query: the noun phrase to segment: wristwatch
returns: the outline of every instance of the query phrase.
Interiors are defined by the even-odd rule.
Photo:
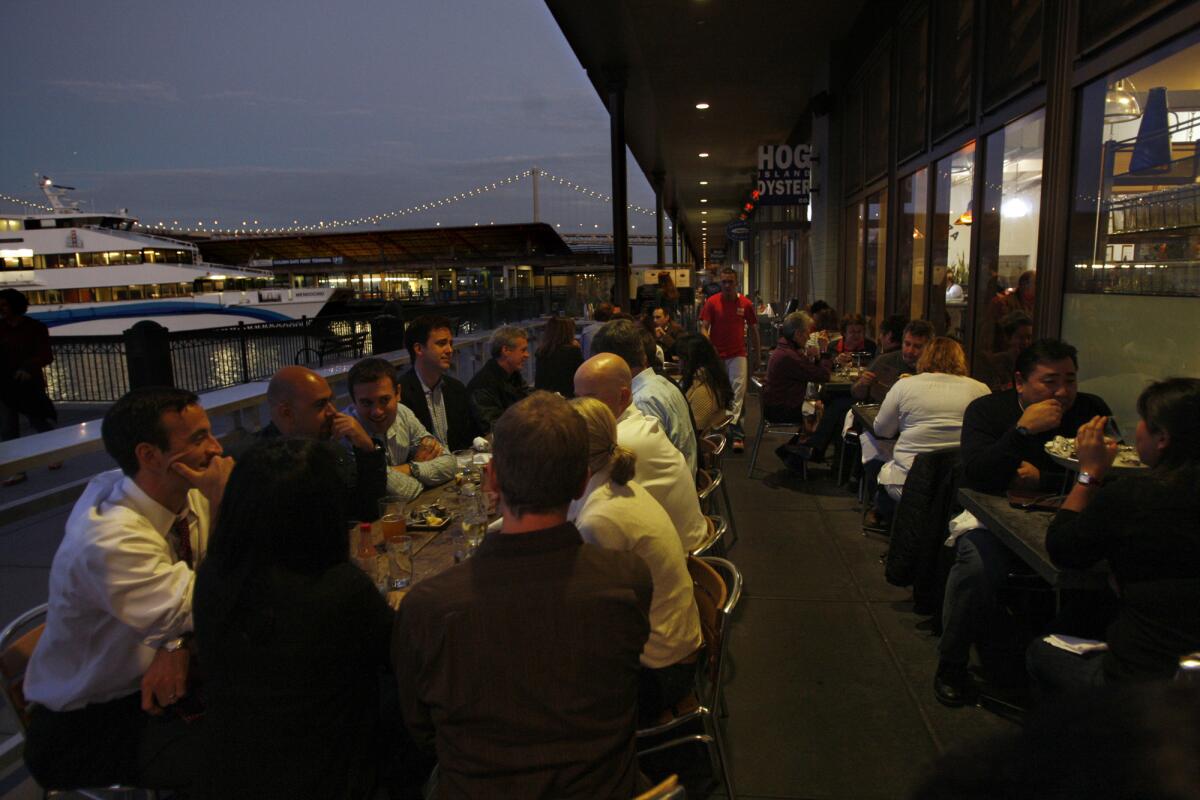
[[[418,465],[419,462],[409,461],[410,471],[410,475],[415,479],[420,480],[420,477]]]
[[[1018,425],[1016,428],[1017,433],[1024,437],[1028,437],[1032,435],[1032,432],[1025,426]]]
[[[1085,471],[1081,471],[1077,477],[1077,483],[1087,486],[1098,486],[1103,482],[1098,478]]]
[[[185,636],[179,636],[166,642],[162,645],[162,649],[168,652],[175,652],[185,647],[188,643],[189,637]]]

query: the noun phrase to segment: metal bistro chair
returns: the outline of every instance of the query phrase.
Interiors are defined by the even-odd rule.
[[[728,442],[724,430],[732,420],[732,416],[728,415],[723,423],[712,428],[698,440],[701,463],[710,473],[720,490],[720,497],[713,499],[718,502],[721,515],[728,520],[731,534],[730,549],[734,546],[738,539],[738,531],[729,493],[728,485],[723,479],[723,458]]]
[[[42,604],[23,613],[5,627],[0,633],[0,683],[6,703],[13,713],[18,723],[22,736],[26,734],[29,721],[29,707],[24,695],[23,684],[27,665],[44,631],[48,604]],[[93,800],[106,800],[113,793],[131,795],[140,793],[153,800],[157,796],[155,791],[120,785],[114,785],[102,788],[76,789],[64,793],[82,795]],[[48,798],[63,793],[57,790],[43,790],[43,796]],[[108,793],[103,795],[95,792]]]
[[[722,518],[706,515],[705,519],[708,527],[708,531],[704,540],[688,554],[692,556],[701,556],[713,552],[724,553],[724,548],[720,546],[727,529],[727,524]]]
[[[776,433],[785,433],[789,435],[794,435],[800,432],[803,427],[802,423],[773,423],[768,421],[766,417],[763,390],[764,384],[759,378],[755,377],[751,379],[752,385],[757,389],[760,417],[757,432],[753,446],[747,476],[752,478],[760,448],[764,436]]]
[[[671,710],[663,713],[666,718],[654,726],[637,731],[638,741],[653,742],[699,720],[704,733],[684,735],[640,749],[637,753],[640,757],[685,744],[701,743],[706,746],[715,778],[719,774],[723,782],[727,799],[736,797],[724,750],[718,710],[721,706],[722,673],[731,615],[739,600],[742,589],[742,576],[734,564],[725,559],[712,557],[689,557],[687,561],[695,592],[705,647],[704,668],[698,670],[695,691]]]

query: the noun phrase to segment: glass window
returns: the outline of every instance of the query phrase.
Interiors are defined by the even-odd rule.
[[[1200,375],[1200,337],[1196,336],[1200,291],[1200,152],[1195,135],[1200,125],[1200,35],[1193,34],[1158,48],[1152,56],[1088,84],[1079,93],[1075,175],[1061,335],[1079,348],[1080,389],[1100,394],[1114,411],[1127,436],[1136,423],[1135,399],[1148,380],[1175,374]]]
[[[866,318],[868,334],[874,336],[877,332],[877,323],[881,318],[885,307],[887,222],[887,191],[883,190],[869,196],[866,203],[865,233],[861,311]]]
[[[974,181],[975,143],[971,142],[959,150],[937,162],[936,173],[934,217],[932,221],[932,268],[929,292],[929,319],[938,333],[966,341],[967,310],[969,299],[971,236],[973,217],[972,196]]]
[[[935,65],[933,80],[933,126],[936,139],[964,125],[969,120],[974,49],[973,34],[973,0],[942,0],[935,4],[937,22],[934,41]]]
[[[1015,92],[1032,84],[1040,78],[1043,25],[1043,3],[1039,0],[992,0],[987,3],[985,59],[983,86],[985,106],[991,107]]]
[[[928,233],[928,169],[922,169],[900,180],[899,189],[899,212],[897,236],[896,301],[894,312],[907,315],[911,319],[923,318],[925,309],[926,265],[926,249]]]
[[[869,70],[866,81],[866,90],[864,102],[864,126],[863,130],[865,179],[870,181],[887,172],[889,149],[890,92],[889,70],[890,53],[885,51]]]
[[[862,119],[862,96],[861,83],[851,88],[846,101],[845,125],[843,139],[843,154],[845,189],[852,190],[860,186],[863,180],[862,147],[861,123]]]
[[[847,296],[851,305],[861,299],[862,295],[864,253],[863,250],[865,223],[865,210],[863,202],[859,202],[847,207],[845,228],[846,244],[845,252],[846,256],[845,274],[851,277],[851,282]],[[861,306],[854,306],[854,311],[861,311]]]
[[[1015,355],[1032,341],[1041,193],[1044,129],[1044,112],[1039,110],[989,135],[985,144],[983,206],[976,219],[980,243],[976,315],[977,323],[974,341],[974,375],[996,389],[1009,387]]]
[[[898,77],[898,105],[896,109],[898,136],[898,157],[901,161],[924,150],[926,142],[928,52],[928,13],[923,10],[902,24],[898,41],[899,54]]]
[[[1169,5],[1175,0],[1140,0],[1134,4],[1127,0],[1087,0],[1087,3],[1080,6],[1079,20],[1079,52],[1086,52],[1160,9]]]

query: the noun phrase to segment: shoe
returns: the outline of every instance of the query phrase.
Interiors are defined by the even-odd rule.
[[[19,472],[11,475],[3,480],[3,486],[7,487],[16,485],[24,482],[27,480],[27,476],[25,472]]]
[[[734,439],[732,444],[733,452],[738,453],[744,452],[744,440],[740,438]]]
[[[966,664],[953,664],[939,661],[938,667],[934,680],[934,689],[937,700],[944,705],[950,707],[962,707],[966,702],[966,696],[969,680],[969,676]]]
[[[889,521],[885,519],[875,510],[871,509],[867,513],[864,519],[863,525],[866,529],[881,531],[887,531],[889,527]]]

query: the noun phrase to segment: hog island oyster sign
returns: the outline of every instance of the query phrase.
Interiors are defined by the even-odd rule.
[[[811,184],[811,145],[799,144],[794,146],[784,145],[761,145],[758,152],[757,189],[759,194],[758,201],[759,205],[792,205],[808,203]]]

